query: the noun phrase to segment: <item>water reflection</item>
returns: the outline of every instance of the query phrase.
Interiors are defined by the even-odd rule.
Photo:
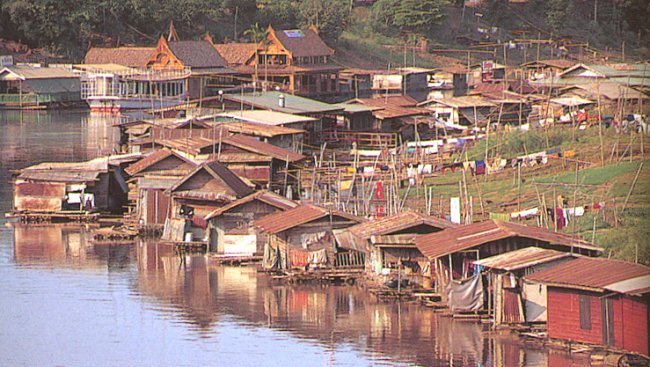
[[[588,366],[588,360],[571,358],[563,352],[536,349],[523,344],[515,337],[497,337],[484,325],[441,317],[415,304],[378,302],[357,286],[283,285],[249,267],[222,267],[201,256],[177,257],[169,246],[144,242],[133,245],[95,245],[89,241],[89,227],[78,225],[38,225],[8,224],[0,217],[0,310],[0,355],[1,365],[187,365],[317,365],[522,366]],[[0,212],[11,209],[10,171],[45,161],[81,161],[111,152],[114,137],[109,116],[90,116],[84,112],[0,111]]]
[[[9,226],[13,228],[14,257],[16,264],[30,266],[69,267],[76,268],[99,269],[107,268],[112,271],[126,269],[133,262],[132,246],[105,244],[93,244],[90,240],[90,228],[84,225],[76,224],[32,224],[10,223]]]

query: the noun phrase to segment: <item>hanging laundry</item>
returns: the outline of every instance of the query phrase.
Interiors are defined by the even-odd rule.
[[[595,203],[592,205],[592,209],[600,209],[605,207],[605,203],[602,203],[598,202],[600,203]]]
[[[566,225],[566,223],[563,209],[561,208],[556,208],[555,211],[555,220],[557,229],[563,229]]]
[[[380,165],[380,170],[383,171],[388,171],[390,169],[388,165]]]
[[[485,174],[486,170],[486,165],[484,161],[483,160],[479,160],[475,162],[476,169],[475,172],[477,175],[481,175]]]
[[[376,205],[375,208],[375,217],[378,218],[383,218],[385,214],[385,209],[383,205]]]
[[[347,167],[346,170],[347,173],[355,173],[357,170],[353,167]]]
[[[382,181],[378,181],[376,184],[376,191],[375,198],[381,200],[385,199],[384,198],[384,192],[383,183]]]
[[[424,164],[423,173],[426,174],[431,174],[433,172],[433,168],[431,164],[426,164],[425,166]]]
[[[510,221],[511,218],[511,214],[507,213],[489,213],[489,219],[493,220]]]
[[[512,219],[525,219],[536,216],[540,213],[538,208],[531,208],[533,209],[529,209],[517,212],[511,213],[510,215]]]
[[[567,209],[568,212],[570,216],[580,217],[584,215],[585,211],[585,207],[581,206],[580,207],[570,208]]]
[[[357,174],[358,173],[363,173],[364,171],[364,167],[356,167]]]
[[[463,167],[463,170],[466,171],[470,168],[470,162],[464,162],[462,163]]]

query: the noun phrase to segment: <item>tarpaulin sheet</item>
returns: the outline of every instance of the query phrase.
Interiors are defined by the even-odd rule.
[[[461,281],[453,281],[449,283],[447,287],[448,303],[449,308],[453,311],[478,311],[482,309],[484,296],[483,293],[483,287],[480,273]]]

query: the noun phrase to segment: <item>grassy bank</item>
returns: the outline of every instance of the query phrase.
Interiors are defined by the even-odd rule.
[[[541,131],[493,135],[488,150],[489,157],[510,158],[551,148],[560,148],[564,151],[572,150],[576,153],[572,160],[550,159],[548,164],[522,168],[521,180],[519,184],[517,170],[509,165],[499,173],[486,176],[471,176],[468,171],[465,175],[467,194],[473,198],[474,220],[487,219],[489,213],[508,213],[535,207],[553,207],[559,195],[566,197],[569,207],[604,203],[606,208],[595,211],[587,211],[586,215],[573,222],[561,231],[580,235],[606,249],[606,256],[631,261],[635,260],[650,265],[650,176],[650,160],[644,160],[641,154],[639,136],[618,135],[611,131],[606,131],[603,137],[605,156],[605,165],[601,165],[600,152],[600,139],[597,129],[578,131],[575,135],[569,130],[557,128],[547,132]],[[459,196],[459,182],[463,185],[463,173],[458,169],[455,173],[449,173],[428,179],[424,183],[432,195],[432,211],[437,212],[442,208],[444,212],[449,212],[449,197]],[[469,160],[485,158],[486,141],[481,141],[466,154]],[[411,190],[409,204],[421,208],[425,206],[423,190]],[[622,155],[632,138],[633,153],[631,162],[628,155]],[[537,218],[532,218],[523,223],[534,225],[538,224]],[[617,140],[619,155],[609,155],[612,151],[616,152]],[[632,190],[632,184],[638,171],[639,176]],[[581,162],[576,176],[576,160]]]

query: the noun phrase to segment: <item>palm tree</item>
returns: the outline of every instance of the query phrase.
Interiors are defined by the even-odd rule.
[[[250,36],[252,42],[256,44],[255,53],[255,84],[257,84],[258,78],[258,64],[259,60],[258,47],[260,41],[261,41],[262,37],[266,38],[265,36],[265,32],[260,28],[257,22],[244,32],[244,36]]]

